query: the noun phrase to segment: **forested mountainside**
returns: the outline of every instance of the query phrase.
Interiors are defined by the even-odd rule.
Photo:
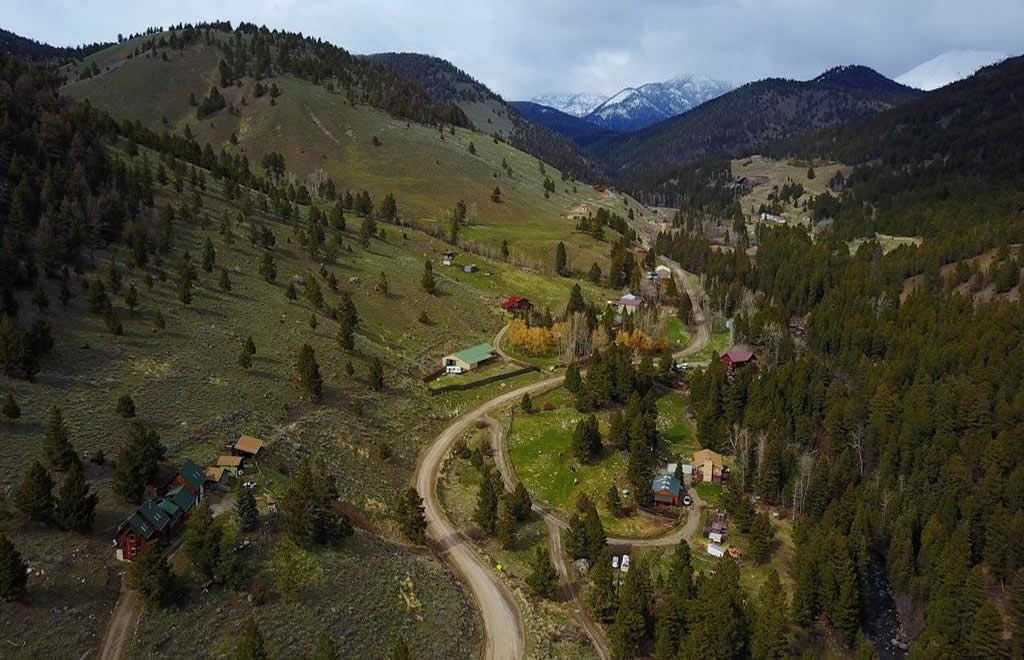
[[[592,142],[618,134],[617,132],[594,124],[585,119],[568,114],[552,107],[525,101],[511,102],[511,105],[530,121],[544,126],[561,135],[568,137],[581,147],[585,147]]]
[[[243,22],[233,28],[230,22],[217,21],[208,23],[180,24],[166,28],[153,28],[131,38],[150,37],[124,55],[136,57],[164,49],[181,50],[198,43],[218,48],[223,56],[219,70],[221,87],[233,85],[244,76],[258,79],[281,73],[291,74],[329,88],[343,90],[353,100],[385,110],[395,116],[425,123],[467,126],[468,120],[455,103],[434,103],[420,84],[401,76],[390,69],[365,58],[354,56],[344,49],[327,42],[295,33],[270,29]],[[90,71],[81,71],[79,75],[90,75]]]
[[[113,44],[100,42],[74,47],[57,47],[18,35],[12,32],[0,28],[0,53],[5,53],[24,59],[38,62],[61,63],[66,61],[79,60],[94,52],[107,48]]]
[[[742,221],[731,225],[741,235],[738,250],[716,251],[697,231],[708,214],[732,217],[727,162],[690,168],[682,181],[717,182],[718,197],[707,193],[681,212],[678,232],[658,236],[657,250],[706,275],[713,307],[735,318],[736,340],[752,345],[763,361],[757,375],[741,372],[730,378],[716,362],[694,381],[692,389],[701,443],[736,454],[738,488],[767,502],[791,503],[797,518],[793,621],[814,630],[822,624],[852,644],[867,617],[872,567],[883,565],[912,643],[909,657],[1003,657],[1021,652],[1024,635],[1024,554],[1015,540],[1024,536],[1024,321],[1020,299],[1024,211],[1022,161],[1009,136],[1019,134],[1021,60],[1012,60],[969,79],[859,123],[779,145],[776,155],[829,156],[860,164],[807,206],[816,218],[833,222],[813,237],[806,228],[758,228],[756,258],[748,257]],[[851,255],[847,240],[877,231],[919,232],[924,242],[884,253],[878,241],[868,239]],[[984,288],[1000,293],[989,302],[964,295]],[[743,499],[728,505],[742,515]],[[920,285],[907,289],[908,280],[919,275]],[[1011,644],[1004,643],[1005,628],[1014,632]]]
[[[918,92],[896,84],[884,84],[884,77],[865,73],[866,67],[847,67],[842,70],[833,70],[811,81],[768,79],[751,83],[704,103],[690,111],[641,131],[595,142],[587,150],[606,165],[613,176],[638,187],[653,189],[668,180],[683,165],[708,156],[732,156],[746,152],[762,144],[827,127],[846,124],[857,119],[872,115],[915,97]]]
[[[428,55],[413,53],[384,53],[368,56],[371,61],[378,62],[398,74],[414,80],[425,88],[435,103],[465,103],[485,104],[489,107],[483,115],[488,123],[493,118],[505,124],[503,128],[488,124],[479,118],[476,122],[476,130],[497,136],[519,149],[528,152],[568,173],[574,178],[595,182],[604,180],[605,176],[600,166],[588,156],[570,139],[553,131],[541,123],[532,121],[483,84],[476,80],[447,60]]]

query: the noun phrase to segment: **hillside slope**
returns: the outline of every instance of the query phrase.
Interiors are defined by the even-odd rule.
[[[917,96],[919,92],[895,84],[865,67],[841,67],[809,81],[770,79],[750,83],[701,105],[690,111],[636,133],[599,141],[589,147],[590,152],[607,164],[612,174],[633,182],[657,183],[665,179],[671,168],[711,155],[728,156],[740,154],[761,144],[831,126],[839,125],[880,112]]]
[[[117,118],[138,121],[155,130],[189,130],[200,143],[209,142],[216,151],[247,156],[252,170],[259,170],[264,153],[280,152],[297,181],[312,184],[313,178],[329,176],[339,191],[367,190],[378,200],[388,193],[395,194],[402,219],[431,232],[447,232],[447,214],[462,199],[471,213],[459,239],[496,254],[504,241],[508,241],[513,260],[539,270],[551,270],[555,242],[566,241],[570,259],[583,267],[607,261],[608,244],[575,231],[575,222],[566,218],[573,209],[604,207],[625,217],[626,201],[581,183],[563,179],[561,171],[549,166],[543,174],[536,158],[509,145],[468,129],[451,127],[440,131],[435,127],[401,120],[354,100],[348,95],[291,75],[279,74],[262,79],[261,86],[276,85],[281,95],[256,97],[256,79],[243,75],[231,87],[219,88],[227,106],[200,120],[188,96],[202,99],[219,80],[220,47],[201,42],[176,50],[163,50],[167,57],[126,56],[138,45],[129,42],[90,56],[86,62],[98,61],[102,74],[66,84],[63,92],[109,111]],[[557,184],[546,197],[544,183],[547,177]],[[501,204],[490,200],[496,185],[501,191]]]
[[[456,102],[466,114],[476,129],[489,135],[496,135],[516,147],[534,155],[579,178],[593,182],[603,178],[602,169],[569,139],[549,129],[546,125],[532,121],[490,89],[450,62],[434,56],[412,53],[381,53],[368,56],[370,60],[383,65],[401,75],[422,85],[433,100],[438,103]]]

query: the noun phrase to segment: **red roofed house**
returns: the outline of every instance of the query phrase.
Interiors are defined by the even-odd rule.
[[[514,316],[519,316],[528,313],[531,307],[531,303],[526,298],[518,296],[511,296],[502,301],[500,308]]]
[[[733,347],[721,355],[720,359],[727,373],[731,374],[735,369],[750,365],[756,364],[756,356],[751,351],[743,349],[737,347]]]

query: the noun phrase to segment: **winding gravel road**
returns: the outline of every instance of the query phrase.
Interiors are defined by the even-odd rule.
[[[504,430],[499,422],[488,415],[491,411],[518,400],[526,393],[535,394],[561,385],[565,376],[557,376],[504,393],[459,416],[437,438],[420,460],[415,476],[416,489],[424,501],[428,538],[442,556],[449,561],[470,589],[484,622],[485,634],[485,657],[489,660],[519,660],[525,653],[524,629],[521,614],[512,595],[488,564],[483,561],[447,517],[437,495],[437,481],[453,445],[476,421],[484,421],[488,426],[498,468],[507,490],[514,490],[518,480],[505,450]],[[569,524],[557,514],[535,503],[532,508],[545,522],[548,529],[551,558],[574,618],[590,639],[600,658],[607,660],[611,657],[610,644],[604,630],[593,618],[581,600],[570,577],[569,559],[561,548],[561,532]],[[645,539],[609,537],[608,544],[616,546],[639,547],[674,546],[697,535],[703,503],[692,488],[688,491],[694,502],[685,524],[660,537]],[[690,296],[698,332],[690,346],[674,355],[681,358],[704,350],[710,339],[709,325],[702,311],[700,291],[694,290],[678,263],[665,259]],[[494,346],[498,355],[508,358],[500,348],[506,326],[495,337]]]
[[[512,595],[487,564],[476,553],[447,517],[437,495],[437,480],[453,445],[474,422],[493,409],[517,400],[526,392],[533,393],[560,385],[564,378],[556,377],[507,392],[458,417],[437,438],[420,461],[415,477],[416,490],[424,500],[428,538],[436,547],[440,555],[450,562],[470,589],[484,622],[485,634],[485,657],[489,660],[517,660],[525,654],[524,630],[521,615]]]

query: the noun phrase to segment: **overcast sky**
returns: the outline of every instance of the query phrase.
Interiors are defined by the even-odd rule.
[[[1018,54],[1024,49],[1024,0],[502,0],[448,0],[375,0],[371,2],[328,0],[183,0],[148,2],[141,0],[1,0],[0,27],[58,46],[114,39],[118,32],[135,33],[148,26],[215,19],[244,20],[324,38],[353,52],[416,51],[445,57],[511,101],[547,92],[593,92],[611,94],[626,86],[667,79],[683,73],[697,73],[737,84],[769,76],[807,79],[836,64],[863,63],[893,77],[940,53],[954,49],[989,50]]]

